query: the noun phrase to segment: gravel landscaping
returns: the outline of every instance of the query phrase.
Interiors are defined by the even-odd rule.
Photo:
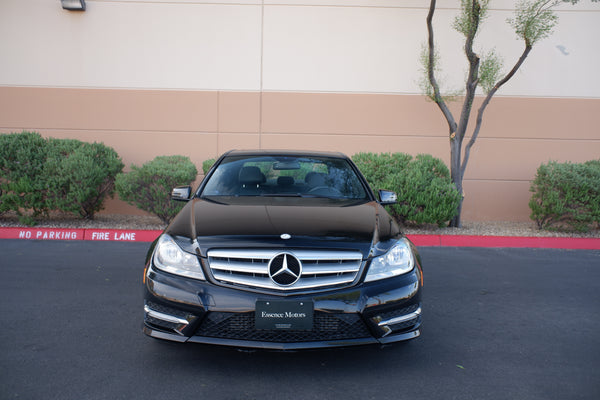
[[[69,214],[51,213],[50,218],[40,219],[35,227],[46,228],[64,228],[87,229],[110,229],[161,230],[166,227],[159,218],[154,216],[149,216],[114,214],[97,214],[93,220],[85,220]],[[16,215],[10,212],[0,216],[0,227],[26,227],[20,223]]]
[[[585,233],[558,232],[539,230],[534,222],[517,222],[501,221],[471,222],[463,222],[462,228],[439,228],[435,227],[429,228],[416,228],[406,227],[402,230],[407,234],[424,234],[447,235],[465,235],[488,236],[509,236],[532,237],[570,237],[593,238],[600,238],[600,230],[598,229]]]
[[[404,226],[403,231],[407,234],[444,235],[508,236],[543,237],[569,237],[600,238],[600,228],[587,233],[572,233],[543,231],[538,230],[534,222],[508,222],[504,221],[472,222],[463,222],[463,228],[452,228],[424,227],[417,228]],[[58,214],[53,214],[47,219],[41,220],[36,227],[62,228],[105,229],[122,229],[161,230],[166,227],[157,217],[146,215],[97,214],[94,220],[83,220],[68,214]],[[0,227],[22,227],[14,213],[5,213],[0,218]]]

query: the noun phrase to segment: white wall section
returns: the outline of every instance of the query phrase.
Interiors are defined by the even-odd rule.
[[[62,9],[59,0],[1,0],[0,5],[0,86],[30,86],[205,90],[345,92],[418,94],[420,74],[419,54],[426,39],[425,19],[428,2],[423,0],[264,0],[218,0],[208,1],[186,0],[88,0],[86,12],[70,12]],[[507,96],[599,98],[600,82],[596,74],[600,67],[597,39],[600,35],[600,4],[582,0],[578,5],[563,4],[558,11],[560,22],[553,35],[536,46],[520,72],[499,94]],[[436,38],[442,58],[444,82],[449,89],[460,89],[466,68],[459,34],[452,30],[451,23],[457,12],[458,0],[440,0],[435,18]],[[504,56],[506,70],[512,65],[524,48],[505,21],[511,16],[514,2],[507,0],[491,0],[491,13],[478,37],[477,48],[483,50],[495,48]]]
[[[0,4],[0,53],[3,67],[0,71],[0,85],[58,86],[63,87],[161,88],[216,90],[220,89],[255,90],[260,86],[260,47],[261,7],[254,5],[204,4],[162,2],[88,1],[86,12],[71,12],[62,10],[59,0],[3,0]]]

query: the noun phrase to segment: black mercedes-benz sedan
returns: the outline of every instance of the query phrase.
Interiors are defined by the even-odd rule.
[[[383,206],[396,202],[396,193],[380,190],[378,200],[350,158],[338,153],[283,151],[231,151],[220,157],[195,192],[188,186],[173,189],[173,199],[188,202],[149,250],[144,275],[144,332],[152,337],[169,340],[241,347],[286,350],[389,343],[416,338],[420,335],[421,315],[422,268],[416,248],[401,232]]]

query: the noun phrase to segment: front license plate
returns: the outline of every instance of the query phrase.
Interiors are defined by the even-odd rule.
[[[267,330],[312,330],[313,322],[313,311],[314,307],[312,302],[288,301],[256,301],[255,325],[256,329]]]

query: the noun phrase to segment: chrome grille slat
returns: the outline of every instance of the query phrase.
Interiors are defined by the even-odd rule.
[[[276,255],[286,251],[281,249],[260,249],[254,250],[232,249],[228,250],[209,250],[209,256],[217,258],[262,259],[267,262]],[[289,251],[303,261],[307,260],[354,260],[362,257],[361,252],[349,251],[328,251],[324,250],[320,251],[304,250]]]
[[[210,265],[212,270],[219,270],[235,272],[248,273],[265,273],[269,263],[246,263],[238,261],[233,261],[213,260]]]
[[[236,249],[218,249],[208,251],[208,264],[215,279],[223,284],[242,285],[247,287],[281,291],[299,290],[313,288],[324,288],[348,284],[354,281],[362,265],[362,253],[355,251],[344,251],[261,249],[252,250]],[[270,279],[268,271],[269,260],[282,252],[290,253],[299,259],[303,266],[301,278],[291,286],[279,286]]]
[[[325,274],[348,273],[353,273],[357,272],[357,268],[356,263],[345,263],[343,264],[336,264],[335,266],[323,265],[317,265],[303,264],[303,274]],[[360,267],[360,265],[357,266]]]
[[[218,280],[230,283],[253,287],[277,290],[298,290],[311,288],[332,286],[350,282],[354,279],[350,279],[341,277],[330,277],[321,279],[313,278],[300,279],[298,282],[291,287],[282,287],[275,284],[268,278],[263,278],[251,276],[240,277],[240,276],[225,274],[215,274],[215,278]]]

